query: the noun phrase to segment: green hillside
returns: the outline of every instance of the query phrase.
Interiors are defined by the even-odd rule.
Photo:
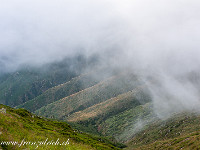
[[[156,149],[199,149],[200,147],[200,117],[199,113],[183,113],[179,114],[176,114],[172,117],[166,120],[162,121],[163,120],[158,120],[145,127],[142,131],[136,134],[128,143],[128,148],[125,149],[131,149],[129,150],[136,149],[144,149],[142,150],[151,149],[153,150]]]
[[[28,101],[29,102],[24,103],[21,105],[17,106],[17,108],[24,108],[32,112],[33,112],[46,105],[61,99],[65,97],[69,96],[78,92],[85,89],[95,85],[96,84],[108,76],[103,76],[96,78],[95,78],[99,73],[100,75],[100,70],[97,71],[81,75],[77,77],[73,78],[69,81],[58,85],[54,87],[50,88],[44,92],[40,95],[33,99]]]
[[[48,105],[36,111],[37,114],[48,117],[53,116],[57,118],[61,119],[67,115],[84,109],[91,106],[107,100],[118,95],[129,91],[135,88],[140,84],[138,80],[134,76],[130,77],[120,76],[113,76],[93,86],[71,95],[63,98],[62,99]],[[131,81],[135,81],[135,83],[133,82]]]
[[[49,120],[47,119],[38,117],[23,109],[14,109],[4,105],[0,105],[0,148],[4,150],[19,149],[25,149],[23,148],[32,149],[36,149],[37,146],[39,147],[37,149],[56,149],[58,150],[63,149],[67,149],[71,150],[72,149],[76,150],[101,149],[103,150],[108,149],[121,149],[115,146],[123,147],[123,145],[116,143],[114,144],[102,137],[96,136],[92,136],[88,134],[85,134],[76,130],[72,129],[67,123]],[[58,145],[54,145],[57,143],[51,143],[56,141],[60,143]],[[2,111],[2,108],[6,109],[6,112]],[[22,146],[19,144],[23,142]],[[45,143],[46,139],[48,141]],[[43,143],[42,145],[41,140]]]
[[[24,108],[34,113],[34,115],[22,109],[14,109],[1,105],[1,107],[6,107],[8,111],[5,115],[1,113],[0,132],[1,140],[23,140],[24,138],[31,141],[50,139],[54,140],[58,138],[62,141],[69,138],[72,144],[67,146],[72,149],[117,149],[115,146],[124,147],[115,141],[125,143],[129,146],[125,149],[179,149],[183,148],[190,149],[198,149],[199,140],[199,124],[200,118],[198,114],[183,113],[172,117],[165,121],[159,120],[153,110],[152,96],[145,82],[135,75],[125,70],[111,70],[109,68],[100,68],[96,67],[90,68],[90,63],[86,62],[84,58],[79,58],[67,61],[47,65],[40,68],[27,68],[14,73],[5,74],[0,76],[0,103],[7,104],[16,108]],[[188,76],[195,86],[199,87],[199,76],[193,74]],[[16,147],[7,147],[2,144],[2,149],[18,148]],[[50,145],[49,147],[42,147],[42,149],[56,149]],[[156,83],[156,79],[149,78],[150,81]],[[67,149],[65,147],[59,146],[57,149]],[[40,118],[35,115],[46,117],[47,119]],[[107,139],[115,142],[115,144],[110,143]],[[64,122],[52,121],[54,120],[59,120]],[[28,148],[34,148],[30,146]]]
[[[38,67],[23,67],[17,71],[16,72],[4,74],[0,76],[0,104],[3,104],[8,105],[14,107],[22,104],[38,96],[50,88],[66,82],[71,80],[71,79],[80,75],[83,71],[85,69],[94,63],[85,60],[87,59],[83,56],[75,56],[77,57],[67,58],[61,61],[56,62]]]
[[[8,98],[4,100],[11,105],[16,106],[16,108],[24,108],[38,115],[53,119],[58,119],[64,121],[68,121],[72,126],[85,132],[100,135],[111,137],[120,141],[125,141],[129,139],[129,137],[123,138],[123,134],[126,130],[126,127],[131,125],[126,123],[133,121],[130,116],[133,114],[128,114],[129,118],[125,123],[120,120],[116,120],[114,118],[119,117],[126,112],[129,111],[142,108],[145,104],[150,102],[151,100],[145,85],[138,77],[124,70],[109,70],[109,68],[101,68],[89,69],[90,72],[76,76],[79,74],[74,72],[69,72],[69,66],[65,66],[67,62],[58,62],[60,63],[50,64],[43,68],[45,70],[39,70],[42,68],[32,69],[24,69],[24,73],[16,72],[17,75],[15,79],[12,73],[11,77],[3,81],[3,77],[0,85],[3,89],[1,95],[3,100],[4,98],[3,90],[7,91],[6,86],[8,85],[12,88],[15,95],[7,94],[14,97],[12,99]],[[34,91],[31,86],[35,83],[35,77],[37,80],[35,87],[38,91],[32,96],[23,101],[19,100],[22,95],[26,95],[27,91],[31,93]],[[39,81],[51,83],[52,80],[58,81],[47,86],[41,85]],[[84,119],[79,114],[89,116]],[[65,80],[64,79],[65,74],[70,77]],[[113,119],[115,120],[115,125],[111,123]],[[60,72],[59,76],[54,75]],[[140,114],[135,118],[140,118]],[[45,90],[41,90],[44,86]],[[93,114],[93,116],[87,115],[89,114]],[[119,127],[115,129],[116,125]],[[104,74],[106,70],[107,74]],[[8,84],[10,81],[12,84]],[[0,102],[4,104],[6,102]]]
[[[146,119],[146,120],[152,117],[151,106],[148,102],[150,101],[150,97],[149,99],[147,94],[146,96],[140,91],[137,93],[133,92],[129,92],[110,99],[104,102],[97,104],[82,111],[77,112],[70,115],[64,119],[71,123],[72,122],[74,122],[85,126],[90,128],[91,130],[91,127],[96,128],[92,130],[96,130],[96,132],[100,133],[105,136],[110,136],[114,137],[119,141],[125,141],[129,139],[133,134],[134,133],[133,131],[134,127],[138,120],[142,119],[142,120]],[[84,127],[82,130],[86,132],[90,132],[88,130],[84,130]],[[132,131],[127,134],[124,134],[129,130]],[[143,96],[143,98],[138,99],[138,96]],[[76,128],[76,123],[75,126]]]
[[[146,110],[140,110],[144,107],[146,108],[145,104],[151,101],[151,97],[146,88],[146,85],[142,82],[135,76],[131,74],[123,74],[125,73],[113,76],[79,92],[63,98],[45,106],[35,111],[36,114],[42,116],[50,118],[55,118],[61,120],[67,121],[74,127],[81,130],[86,132],[98,134],[106,136],[111,136],[120,141],[124,141],[128,140],[133,133],[131,132],[129,136],[123,137],[124,132],[128,129],[133,129],[135,125],[131,123],[136,119],[144,118],[140,116],[145,112],[144,116],[151,115],[146,112],[150,112],[150,108]],[[123,122],[123,113],[130,112],[134,110],[138,110],[139,114],[135,115],[138,116],[134,118],[132,113],[127,113],[128,119],[126,122]],[[118,117],[120,118],[118,120],[112,119]]]

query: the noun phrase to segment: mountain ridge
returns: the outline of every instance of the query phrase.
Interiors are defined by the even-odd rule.
[[[120,149],[120,147],[116,147],[115,145],[121,146],[118,143],[114,144],[108,140],[102,137],[93,136],[88,134],[83,133],[77,130],[72,129],[67,123],[55,121],[39,117],[23,109],[14,109],[10,107],[1,104],[0,107],[1,111],[3,108],[6,112],[0,112],[0,148],[5,149],[23,149],[21,148],[36,149],[38,145],[38,149],[95,149]],[[46,139],[50,142],[58,140],[62,143],[65,142],[69,142],[65,145],[60,145],[62,144],[57,145],[47,144],[40,145],[37,141],[45,141]],[[21,146],[20,146],[19,142],[24,142],[34,142],[34,144],[29,144],[27,143]],[[17,140],[18,144],[12,144],[17,142]]]

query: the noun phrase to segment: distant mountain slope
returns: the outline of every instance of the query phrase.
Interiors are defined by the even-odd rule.
[[[108,136],[112,136],[119,140],[128,140],[131,135],[124,138],[120,138],[125,131],[125,127],[129,126],[131,124],[121,121],[124,119],[120,115],[129,110],[136,109],[139,113],[136,118],[132,117],[131,119],[132,114],[129,114],[129,122],[133,121],[132,118],[137,119],[143,117],[140,117],[145,111],[150,113],[150,109],[140,111],[146,103],[150,102],[151,98],[146,87],[145,83],[139,80],[140,79],[132,74],[123,73],[116,76],[113,76],[91,87],[85,89],[81,91],[66,97],[53,103],[47,105],[35,111],[36,114],[47,117],[51,118],[55,118],[71,122],[73,126],[86,132],[93,133],[99,133]],[[118,120],[114,122],[121,128],[115,128],[109,122],[112,118],[117,116],[121,118]],[[72,123],[77,123],[82,125],[78,127],[78,125]],[[150,115],[147,112],[144,116]],[[134,128],[132,124],[130,128]],[[141,106],[142,107],[136,107]],[[120,126],[125,126],[121,127]]]
[[[50,88],[60,84],[64,83],[81,74],[83,70],[93,64],[90,60],[85,60],[87,59],[83,56],[75,56],[77,57],[67,58],[65,60],[53,63],[38,67],[24,67],[21,69],[13,73],[8,73],[0,76],[0,104],[5,104],[13,107],[24,103],[38,96]]]
[[[185,115],[175,116],[170,120],[162,121],[157,118],[153,110],[152,96],[149,87],[146,83],[133,73],[125,69],[117,69],[113,70],[108,67],[98,67],[94,65],[95,60],[87,61],[83,56],[71,59],[37,68],[25,68],[14,73],[6,74],[0,76],[0,103],[7,104],[16,108],[24,108],[40,116],[65,121],[73,127],[81,132],[91,133],[111,139],[126,143],[128,141],[129,149],[167,149],[168,147],[181,149],[183,147],[196,148],[192,142],[198,143],[199,135],[196,131],[200,130],[198,125],[199,115]],[[30,139],[29,135],[29,131],[35,135],[44,139],[43,133],[50,137],[49,132],[52,133],[52,129],[56,129],[56,131],[60,129],[65,130],[61,126],[55,127],[54,124],[48,125],[49,120],[40,120],[37,116],[35,120],[31,120],[30,114],[28,118],[20,120],[20,116],[15,123],[9,121],[10,125],[5,124],[4,127],[8,126],[13,132],[14,128],[21,130],[20,126],[24,126],[31,130],[22,129]],[[88,142],[82,134],[76,134],[78,141],[74,138],[75,145],[75,149],[82,149],[82,145],[85,149],[90,149],[95,147],[94,141],[100,139],[92,139],[93,142]],[[177,77],[177,81],[184,82],[186,77],[199,90],[200,79],[199,74],[192,73],[187,76]],[[12,110],[8,108],[12,114],[7,120],[17,119],[13,115],[19,111],[20,114],[29,113],[21,109],[17,110]],[[148,77],[147,79],[149,84],[157,83],[156,77]],[[105,149],[100,142],[96,148]],[[49,129],[49,125],[51,129],[40,134],[38,131]],[[76,135],[70,133],[66,133],[68,137],[73,137]],[[115,145],[108,142],[109,148]],[[14,132],[12,139],[18,135]],[[15,127],[10,127],[15,124],[19,125]],[[25,120],[25,125],[20,123]],[[36,126],[34,123],[35,121],[39,123]],[[59,131],[56,135],[58,134],[63,133]],[[81,145],[77,142],[82,141]],[[94,137],[84,134],[92,138]],[[62,135],[60,138],[63,139]]]
[[[123,93],[125,93],[135,88],[141,84],[137,79],[135,76],[130,76],[120,75],[118,76],[114,76],[103,81],[93,86],[83,90],[79,92],[64,98],[60,100],[46,106],[36,111],[37,114],[40,115],[48,117],[53,117],[57,118],[62,119],[71,114],[78,111],[83,110],[91,106],[102,102],[113,97],[115,97]]]
[[[144,102],[140,103],[140,102],[136,97],[132,99],[129,99],[132,97],[125,97],[115,101],[114,98],[86,109],[73,114],[65,119],[69,122],[78,123],[76,124],[71,124],[75,127],[82,130],[87,132],[91,132],[95,130],[105,136],[110,136],[115,137],[118,141],[122,141],[124,142],[128,140],[139,130],[138,125],[138,121],[142,120],[144,124],[148,122],[153,120],[154,117],[150,103],[146,103],[145,100],[148,101],[148,99],[144,99],[143,98]],[[77,127],[77,124],[91,128],[91,127],[95,128],[90,131],[81,127]]]
[[[121,111],[135,107],[138,105],[140,105],[144,104],[149,101],[150,101],[150,97],[149,99],[141,90],[140,87],[138,88],[133,90],[126,93],[121,94],[116,97],[114,97],[105,101],[92,106],[82,111],[76,112],[72,114],[65,118],[69,121],[73,121],[71,122],[78,121],[83,121],[88,119],[91,118],[106,116],[106,114],[113,113],[116,111],[116,113],[120,113]],[[138,96],[143,96],[143,98],[138,99]]]
[[[94,85],[94,84],[98,83],[98,81],[93,79],[92,78],[90,75],[81,75],[81,76],[73,78],[73,79],[67,82],[54,87],[47,90],[40,95],[33,99],[21,105],[17,106],[17,108],[23,108],[27,109],[32,112],[33,112],[42,107],[53,102],[63,98],[67,96],[71,95],[84,89]]]
[[[131,109],[135,109],[137,106],[145,104],[151,101],[151,99],[147,91],[145,83],[140,80],[137,76],[124,70],[110,70],[108,66],[108,68],[96,68],[90,69],[84,74],[78,75],[76,72],[74,77],[70,77],[67,82],[62,82],[65,80],[58,80],[59,76],[52,76],[53,71],[56,73],[57,68],[61,73],[62,79],[65,74],[69,75],[70,73],[66,72],[62,72],[65,63],[61,63],[59,62],[57,67],[51,65],[42,72],[35,69],[35,75],[38,79],[39,82],[43,77],[45,82],[48,80],[50,84],[52,79],[57,80],[62,83],[57,85],[53,84],[50,86],[44,86],[39,84],[40,82],[37,83],[38,88],[36,87],[39,91],[34,95],[32,99],[27,98],[27,100],[22,102],[17,97],[17,95],[22,95],[28,91],[33,92],[34,90],[28,88],[31,84],[35,82],[35,79],[32,79],[32,76],[28,74],[27,77],[20,77],[26,74],[24,73],[19,76],[20,80],[19,83],[17,83],[17,79],[13,79],[13,77],[11,77],[14,83],[21,84],[21,83],[28,84],[19,87],[12,92],[16,92],[15,99],[11,99],[10,102],[18,102],[13,105],[17,108],[24,108],[41,116],[68,121],[76,127],[80,129],[89,133],[100,134],[107,136],[112,136],[119,140],[122,140],[119,137],[126,128],[120,129],[116,132],[112,129],[112,125],[108,123],[111,118]],[[83,115],[88,116],[89,113],[93,115],[84,119],[78,119],[81,112]],[[118,121],[119,126],[123,126],[124,122]],[[41,90],[42,86],[47,88],[45,90]],[[22,92],[18,94],[17,90],[21,90]],[[105,126],[106,123],[106,128],[103,130],[102,126]],[[30,74],[34,71],[31,69]],[[122,132],[119,135],[118,132]],[[19,72],[16,72],[17,75]],[[13,88],[13,85],[10,86]],[[68,70],[69,68],[65,69]]]
[[[110,149],[121,149],[114,146],[116,145],[120,146],[120,144],[114,144],[106,139],[101,137],[97,137],[82,133],[76,130],[73,130],[67,123],[55,121],[48,120],[44,118],[40,118],[34,115],[23,109],[13,109],[4,105],[0,105],[0,110],[3,108],[6,109],[6,112],[1,111],[0,114],[0,148],[4,150],[21,149],[27,148],[28,149],[35,149],[38,145],[38,149],[45,149],[45,150],[49,149],[53,150],[54,149],[60,150],[61,149],[78,149],[82,150],[95,149],[103,149],[101,150]],[[56,142],[58,139],[59,145],[47,144],[49,142]],[[45,142],[47,140],[46,144],[40,144],[39,141]],[[31,142],[31,144],[24,144],[26,142]],[[24,142],[21,146],[20,145],[21,142]],[[14,143],[18,141],[18,144]],[[64,145],[61,144],[64,142]]]
[[[183,113],[181,114],[177,114],[173,116],[173,117],[166,120],[165,121],[159,120],[149,125],[142,131],[136,134],[133,138],[133,139],[128,142],[128,149],[132,150],[133,149],[153,149],[151,150],[158,149],[199,149],[200,141],[200,116],[197,112],[197,114],[193,113]]]

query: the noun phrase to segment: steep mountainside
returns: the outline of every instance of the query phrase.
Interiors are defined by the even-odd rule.
[[[133,130],[134,126],[131,122],[135,120],[145,118],[149,118],[151,115],[152,117],[150,105],[145,105],[151,101],[151,98],[147,88],[144,82],[143,82],[136,76],[131,73],[125,72],[115,72],[114,77],[111,72],[106,75],[101,74],[106,70],[97,69],[97,70],[84,74],[74,78],[67,82],[48,89],[40,95],[31,100],[27,101],[27,102],[17,106],[17,108],[24,108],[41,116],[67,121],[73,126],[86,132],[102,135],[108,136],[112,136],[119,141],[127,141],[132,135],[132,131],[129,136],[123,137],[124,133],[129,130]],[[122,117],[125,112],[128,116],[128,120],[125,122],[121,121]],[[133,120],[133,114],[129,113],[135,110],[140,110]],[[115,120],[115,125],[114,126],[111,124],[112,120]],[[113,119],[119,116],[118,120]],[[146,110],[142,108],[149,108]],[[149,112],[150,114],[146,113]]]
[[[133,132],[130,132],[129,136],[124,136],[124,132],[127,132],[129,130],[133,130],[134,126],[134,122],[136,123],[138,119],[150,118],[152,114],[150,105],[145,105],[151,101],[150,93],[149,95],[145,84],[137,77],[132,74],[120,73],[121,74],[107,78],[96,84],[90,87],[68,96],[40,108],[35,111],[36,115],[44,116],[49,118],[53,118],[70,122],[72,126],[73,126],[86,132],[99,134],[107,136],[112,136],[119,141],[126,141],[132,136]],[[127,121],[123,123],[122,119],[124,113],[126,113],[128,117]],[[133,110],[137,110],[136,114],[132,114]],[[117,120],[113,119],[117,117],[120,118]],[[27,106],[28,102],[22,106]],[[28,106],[24,108],[29,109]],[[36,107],[34,104],[33,108]],[[116,120],[114,122],[112,120]],[[149,109],[142,109],[147,108]]]
[[[28,101],[29,102],[23,103],[22,105],[16,106],[18,107],[22,107],[29,110],[33,112],[42,107],[53,102],[61,99],[65,97],[69,96],[92,86],[96,84],[100,81],[107,77],[108,76],[103,76],[96,78],[100,73],[99,70],[97,71],[81,75],[77,77],[73,78],[69,81],[62,84],[60,84],[54,87],[50,88],[44,92],[40,95],[33,99]]]
[[[65,121],[66,122],[79,131],[106,137],[115,141],[126,143],[128,144],[128,149],[165,149],[168,147],[177,148],[195,146],[194,144],[183,141],[187,137],[191,140],[185,140],[197,143],[199,126],[197,122],[199,121],[199,116],[192,114],[177,115],[173,118],[165,121],[159,120],[153,110],[154,106],[152,100],[152,96],[145,82],[133,73],[126,70],[122,70],[118,69],[114,70],[110,70],[110,68],[94,67],[89,66],[94,62],[88,62],[83,58],[79,58],[62,62],[58,62],[54,64],[50,64],[40,68],[24,69],[14,73],[5,75],[0,77],[0,103],[8,104],[17,108],[24,108],[39,116],[41,116],[55,120]],[[185,78],[189,79],[198,89],[200,79],[199,74],[192,73],[187,76],[181,77],[177,77],[177,80],[181,82]],[[157,84],[156,79],[150,78],[147,80]],[[20,122],[24,120],[19,120]]]
[[[79,76],[82,71],[92,64],[93,64],[90,60],[86,61],[86,60],[87,59],[82,56],[76,56],[78,57],[70,58],[66,58],[65,60],[42,66],[38,67],[24,67],[21,69],[13,73],[8,73],[0,76],[0,103],[3,104],[11,106],[16,106],[24,103],[38,96],[50,88],[68,81],[77,76]]]
[[[131,137],[132,133],[124,138],[123,133],[134,128],[132,124],[128,123],[134,121],[131,112],[135,110],[141,110],[139,114],[135,114],[137,119],[141,118],[142,113],[146,118],[151,116],[151,109],[147,103],[151,102],[151,98],[146,87],[145,83],[140,80],[137,76],[124,70],[110,70],[110,68],[93,68],[89,66],[96,61],[87,61],[82,56],[68,60],[64,60],[53,64],[49,64],[38,68],[29,68],[7,75],[1,76],[0,85],[1,90],[0,93],[1,103],[16,107],[17,108],[24,108],[41,116],[66,121],[76,128],[86,132],[100,135],[111,136],[120,141],[126,141]],[[123,114],[129,115],[126,122],[121,121]],[[112,120],[115,120],[115,125],[112,125]],[[82,70],[88,70],[85,68],[89,68],[88,71],[83,72]],[[143,111],[143,107],[148,109]],[[119,117],[118,121],[114,118]],[[150,112],[149,114],[144,112]]]
[[[145,127],[145,129],[134,136],[133,139],[128,142],[128,147],[125,149],[131,149],[129,150],[136,149],[144,149],[142,150],[151,149],[153,150],[156,149],[199,149],[200,147],[200,127],[199,123],[200,121],[200,117],[199,113],[192,113],[184,112],[186,113],[179,114],[175,114],[173,117],[163,121],[162,120],[158,120],[151,124]]]
[[[136,88],[141,83],[138,83],[137,79],[133,79],[136,77],[129,77],[125,78],[125,76],[114,76],[112,77],[107,79],[93,86],[76,93],[69,96],[63,98],[38,110],[37,109],[38,114],[43,115],[49,117],[54,117],[62,119],[64,117],[77,111],[79,111],[91,106],[102,102],[118,95],[129,91],[134,89],[134,87]],[[135,80],[135,86],[133,84],[132,80]]]
[[[49,120],[47,119],[38,117],[23,109],[13,109],[4,105],[0,105],[0,149],[6,150],[19,149],[19,150],[27,148],[28,149],[45,149],[45,150],[49,149],[53,150],[54,149],[60,150],[61,149],[72,149],[76,150],[100,149],[104,150],[107,149],[120,149],[123,145],[116,143],[114,144],[102,137],[92,136],[88,134],[81,133],[77,130],[72,129],[67,123]],[[6,110],[2,111],[2,108]],[[119,146],[118,148],[115,146]]]

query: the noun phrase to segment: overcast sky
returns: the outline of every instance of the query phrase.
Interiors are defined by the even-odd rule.
[[[0,62],[5,64],[9,68],[14,68],[23,63],[42,63],[58,59],[79,52],[86,52],[88,55],[94,52],[103,51],[111,48],[119,42],[121,42],[123,31],[126,27],[120,12],[118,12],[117,1],[107,1],[79,0],[42,0],[44,1],[36,0],[15,0],[17,1],[2,0],[0,3],[0,31],[1,35],[0,42]]]
[[[23,64],[27,64],[36,65],[62,59],[66,56],[70,56],[80,52],[89,56],[95,53],[105,54],[110,53],[114,55],[111,62],[114,65],[128,66],[134,70],[146,74],[143,76],[153,75],[158,76],[158,80],[162,81],[161,88],[154,86],[151,88],[154,95],[155,108],[160,108],[160,105],[165,105],[169,108],[181,103],[180,107],[189,108],[196,104],[200,105],[196,90],[191,84],[178,82],[175,78],[178,75],[186,74],[192,71],[199,71],[200,59],[200,0],[13,0],[0,0],[0,71],[11,71]],[[171,97],[171,101],[166,105],[166,100],[166,96],[162,95],[167,95]],[[164,99],[162,103],[157,103],[160,99]]]
[[[20,64],[25,63],[42,63],[62,58],[64,56],[70,55],[81,51],[89,55],[95,52],[101,52],[105,53],[112,50],[113,53],[121,51],[127,59],[138,61],[145,67],[152,63],[159,65],[174,65],[179,67],[199,63],[200,45],[199,47],[200,32],[199,28],[200,22],[200,2],[197,0],[125,0],[102,0],[100,1],[88,0],[18,0],[14,1],[10,0],[0,0],[0,62],[9,68],[16,67]],[[184,63],[179,66],[179,62]]]

